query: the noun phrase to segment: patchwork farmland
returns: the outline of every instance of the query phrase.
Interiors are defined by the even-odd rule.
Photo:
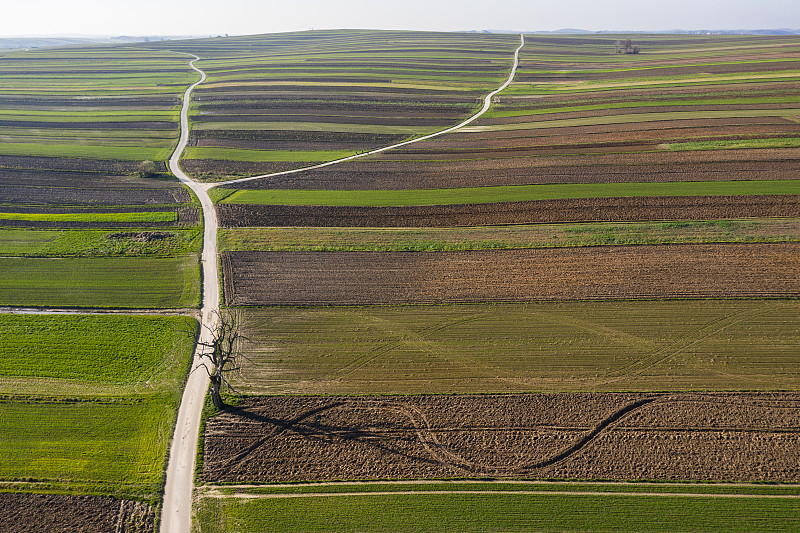
[[[777,531],[800,528],[800,420],[799,227],[800,43],[795,36],[636,36],[639,55],[614,54],[615,36],[532,36],[347,30],[281,34],[7,53],[0,55],[0,298],[2,338],[0,440],[0,517],[11,531],[27,531],[34,515],[52,515],[55,527],[109,531],[450,531],[454,530]],[[200,446],[185,435],[180,416],[199,416],[203,400],[185,380],[198,330],[213,324],[217,291],[226,312],[242,316],[242,369],[231,375],[225,410],[204,407]],[[182,462],[187,484],[175,486],[164,469],[175,424],[171,463]],[[482,114],[483,98],[511,80]],[[473,118],[467,125],[431,138],[420,139]]]
[[[194,311],[200,300],[201,221],[196,199],[166,172],[164,162],[177,143],[180,93],[194,76],[182,54],[108,47],[90,47],[3,53],[0,57],[0,300],[4,312],[0,316],[0,396],[3,406],[0,416],[0,504],[4,531],[154,531],[161,504],[167,452],[198,327]]]

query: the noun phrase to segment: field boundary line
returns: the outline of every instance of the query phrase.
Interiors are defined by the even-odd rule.
[[[551,495],[564,496],[609,496],[632,497],[638,496],[649,497],[715,498],[780,499],[800,499],[800,495],[750,494],[710,493],[646,492],[580,491],[562,491],[530,490],[524,491],[502,490],[441,490],[425,490],[417,491],[409,490],[407,491],[377,491],[347,492],[298,493],[264,494],[252,494],[244,493],[224,494],[216,492],[207,492],[200,497],[204,498],[227,499],[284,499],[305,498],[382,496],[403,495],[465,495],[469,494],[484,495],[514,495],[539,496]]]
[[[43,308],[27,307],[4,306],[0,308],[0,314],[48,315],[111,315],[134,316],[186,316],[198,318],[198,313],[196,309],[179,309],[137,308],[126,309],[122,308],[110,308],[106,309],[98,308],[53,308],[47,307]]]
[[[515,76],[519,61],[519,54],[525,43],[524,34],[520,34],[520,44],[514,53],[514,59],[509,76],[501,86],[484,97],[483,107],[473,115],[455,126],[436,132],[388,146],[323,163],[302,168],[259,175],[214,183],[205,184],[207,189],[214,187],[240,183],[259,179],[282,176],[326,167],[353,160],[426,140],[458,130],[470,124],[487,112],[491,105],[491,101],[494,96],[509,86]]]
[[[217,490],[225,488],[236,490],[261,489],[279,489],[340,486],[345,487],[352,486],[391,485],[395,486],[410,485],[436,484],[441,485],[447,484],[460,485],[476,484],[523,485],[534,485],[547,486],[572,484],[602,486],[646,486],[661,487],[665,486],[678,487],[718,487],[741,488],[779,488],[800,489],[800,483],[789,483],[765,484],[761,483],[709,482],[637,481],[604,481],[566,480],[494,479],[411,479],[407,480],[376,480],[354,481],[338,481],[283,483],[206,483],[201,488],[208,490]]]

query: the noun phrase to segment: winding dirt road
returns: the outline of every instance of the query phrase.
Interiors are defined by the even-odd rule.
[[[203,404],[209,381],[207,373],[198,369],[202,347],[198,344],[193,363],[183,394],[170,449],[160,527],[162,533],[180,532],[189,533],[191,526],[191,503],[196,455]],[[201,74],[201,79],[188,88],[184,95],[180,118],[181,133],[179,142],[169,161],[169,167],[172,173],[196,194],[202,206],[204,226],[203,247],[201,261],[203,274],[200,342],[208,342],[215,326],[219,307],[219,289],[217,259],[217,234],[218,224],[215,210],[207,191],[209,187],[191,180],[179,167],[180,156],[187,144],[189,135],[188,114],[191,91],[206,79],[205,73],[193,65],[200,58],[195,55],[189,66]]]
[[[482,108],[468,119],[450,128],[411,140],[348,157],[304,168],[211,184],[195,182],[182,171],[179,165],[180,157],[187,144],[189,135],[188,114],[192,90],[206,79],[205,73],[193,64],[201,58],[193,54],[189,65],[202,76],[200,80],[188,87],[184,95],[180,118],[181,133],[179,142],[169,161],[169,167],[172,173],[195,193],[202,205],[204,226],[204,241],[201,261],[203,274],[201,321],[201,342],[208,342],[216,325],[220,293],[217,256],[217,215],[207,191],[216,186],[305,171],[324,167],[419,142],[460,129],[476,120],[490,108],[492,97],[507,87],[514,78],[519,60],[519,53],[525,43],[524,35],[520,35],[520,46],[515,50],[513,64],[508,78],[500,87],[487,95]],[[161,533],[189,533],[191,529],[191,520],[193,481],[202,410],[209,381],[207,373],[199,368],[201,349],[198,343],[191,371],[184,390],[169,455],[160,528]]]

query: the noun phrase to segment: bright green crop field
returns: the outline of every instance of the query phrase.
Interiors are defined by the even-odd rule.
[[[184,379],[193,353],[198,323],[189,317],[102,315],[2,315],[0,319],[0,334],[4,340],[0,348],[0,492],[27,490],[68,493],[108,494],[139,499],[152,503],[159,501],[163,480],[163,467]]]
[[[464,204],[582,198],[674,196],[761,195],[800,194],[800,180],[764,180],[760,181],[717,181],[713,182],[645,183],[552,184],[461,188],[455,189],[399,190],[239,190],[231,193],[231,189],[214,189],[212,197],[221,203],[283,205],[360,206],[414,206]]]
[[[71,257],[49,258],[26,258],[6,257],[0,258],[0,305],[10,306],[57,307],[169,308],[185,308],[198,306],[200,291],[200,270],[197,257],[192,255],[173,257],[129,257],[79,258]]]
[[[111,237],[112,235],[126,232],[130,229],[118,230],[96,229],[38,229],[0,228],[0,256],[26,256],[30,257],[57,256],[124,256],[139,255],[172,256],[199,253],[202,242],[202,229],[184,229],[154,230],[169,235],[164,238],[145,241],[131,237]]]
[[[18,221],[71,222],[98,222],[111,224],[116,223],[146,223],[177,222],[177,213],[173,211],[155,211],[151,212],[118,212],[96,213],[8,213],[0,212],[0,224],[4,221]]]
[[[531,485],[526,492],[503,491],[501,487],[491,487],[487,492],[480,492],[467,485],[454,483],[449,487],[427,492],[428,486],[402,485],[403,492],[348,493],[350,486],[342,492],[260,497],[245,490],[237,497],[203,497],[197,508],[198,530],[203,533],[292,531],[345,532],[484,532],[488,531],[519,532],[539,531],[614,532],[662,532],[793,531],[800,527],[800,500],[796,497],[775,497],[751,495],[736,496],[723,493],[719,497],[661,492],[657,486],[648,486],[649,494],[594,492],[592,486],[571,487],[559,485],[562,491],[548,494],[541,485]]]
[[[175,391],[175,376],[182,373],[187,363],[187,355],[193,352],[196,321],[187,317],[109,315],[22,315],[0,314],[0,377],[0,394],[44,394],[48,396],[81,394],[80,387],[113,386],[113,390],[126,390],[131,393],[161,390]]]
[[[4,482],[25,481],[28,489],[43,484],[52,490],[69,492],[73,485],[86,485],[83,490],[120,496],[130,496],[153,502],[158,498],[163,478],[163,466],[177,405],[176,396],[155,395],[114,401],[89,401],[63,402],[15,400],[0,400],[0,491]]]

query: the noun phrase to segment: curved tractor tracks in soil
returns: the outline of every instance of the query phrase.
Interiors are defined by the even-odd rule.
[[[207,191],[217,186],[301,172],[329,166],[430,139],[462,128],[478,119],[490,109],[492,97],[510,85],[515,75],[519,60],[519,54],[525,43],[524,35],[520,34],[520,44],[515,50],[513,63],[508,77],[504,83],[485,97],[483,107],[472,116],[453,127],[417,138],[359,154],[309,167],[215,183],[202,183],[194,181],[182,171],[179,165],[180,157],[188,142],[189,132],[188,114],[192,91],[206,79],[206,74],[193,63],[201,58],[193,54],[189,66],[200,74],[201,78],[185,90],[180,116],[180,140],[169,161],[169,170],[196,194],[202,206],[204,226],[203,248],[201,261],[203,274],[200,342],[208,342],[217,322],[220,303],[219,298],[220,293],[217,256],[217,235],[218,223],[215,209]],[[191,529],[191,518],[193,482],[202,411],[209,380],[207,372],[198,371],[202,347],[198,344],[189,376],[183,393],[169,455],[160,528],[161,533],[189,533]]]

